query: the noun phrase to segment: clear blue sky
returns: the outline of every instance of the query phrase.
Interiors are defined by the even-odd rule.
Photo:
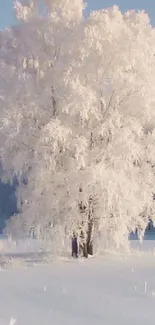
[[[155,0],[87,0],[88,8],[87,10],[97,9],[107,7],[116,4],[124,11],[128,9],[144,9],[148,12],[151,19],[152,24],[155,25]],[[0,29],[7,27],[15,23],[15,19],[13,11],[13,0],[0,0]]]

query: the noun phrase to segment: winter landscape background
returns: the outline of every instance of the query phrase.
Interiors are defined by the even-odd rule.
[[[128,7],[120,0],[121,9],[109,1],[88,2],[87,9],[83,0],[14,0],[14,15],[12,2],[6,2],[0,17],[10,7],[10,19],[1,19],[0,44],[0,233],[0,325],[63,325],[72,323],[84,325],[145,324],[154,324],[155,279],[154,275],[155,265],[155,123],[155,36],[153,8],[149,2],[134,2],[134,9],[131,1]],[[71,243],[74,239],[77,250],[75,259],[71,257]],[[149,15],[141,9],[148,9]]]
[[[21,242],[4,245],[2,249],[3,257],[0,258],[1,265],[0,280],[1,289],[0,300],[0,325],[7,325],[17,324],[24,325],[31,324],[40,325],[53,323],[59,325],[63,325],[72,322],[75,324],[101,324],[113,325],[117,323],[121,325],[135,323],[144,325],[147,323],[154,325],[155,277],[154,278],[155,261],[155,242],[154,241],[144,241],[141,246],[137,241],[132,241],[132,253],[126,255],[114,252],[108,253],[99,258],[73,260],[66,257],[62,258],[39,254],[40,245],[35,243]],[[10,254],[10,258],[4,254]],[[30,254],[32,249],[33,255]]]

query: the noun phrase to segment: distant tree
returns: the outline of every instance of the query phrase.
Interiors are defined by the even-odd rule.
[[[153,198],[155,178],[154,174],[155,158],[155,113],[154,109],[155,97],[154,87],[155,77],[155,31],[151,26],[147,15],[143,12],[130,11],[124,14],[115,6],[111,8],[94,12],[85,20],[83,14],[84,2],[77,0],[44,1],[44,15],[40,9],[39,1],[16,1],[15,5],[18,18],[22,20],[21,24],[17,27],[5,32],[2,36],[0,55],[0,67],[2,79],[0,85],[1,116],[0,141],[3,163],[8,171],[8,178],[17,176],[20,183],[18,199],[20,214],[12,218],[8,225],[9,231],[16,233],[21,232],[27,235],[32,226],[36,235],[52,239],[54,248],[60,251],[63,247],[65,238],[70,238],[73,232],[77,233],[88,253],[93,253],[93,238],[100,248],[103,240],[110,246],[128,248],[128,234],[140,226],[143,234],[150,217],[154,220],[154,203]],[[23,185],[23,175],[26,175],[27,183]]]
[[[4,228],[5,228],[7,220],[14,215],[18,213],[17,204],[16,191],[18,187],[18,183],[16,179],[13,179],[11,183],[10,182],[6,182],[1,179],[1,176],[5,177],[4,176],[4,171],[1,165],[0,167],[0,233],[2,233]]]

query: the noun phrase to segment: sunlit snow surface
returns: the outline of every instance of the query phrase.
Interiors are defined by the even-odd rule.
[[[128,255],[121,254],[107,255],[86,260],[81,259],[77,260],[73,260],[69,258],[60,258],[53,261],[53,257],[41,250],[38,243],[30,241],[20,241],[18,244],[8,243],[7,240],[1,239],[1,255],[0,259],[1,263],[0,282],[0,325],[88,325],[129,325],[133,324],[140,325],[146,324],[153,325],[155,320],[155,256],[154,251],[155,243],[153,233],[150,237],[146,237],[144,242],[141,246],[136,240],[132,240],[132,247],[135,249]],[[11,256],[11,244],[13,252]]]

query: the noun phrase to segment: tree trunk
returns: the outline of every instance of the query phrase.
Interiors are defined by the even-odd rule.
[[[92,239],[93,235],[93,219],[92,219],[88,221],[88,225],[87,240],[87,250],[89,255],[93,255],[93,237]]]
[[[87,243],[87,247],[88,255],[94,256],[93,255],[93,244],[91,241],[88,245]]]
[[[94,221],[94,214],[93,199],[91,196],[89,199],[88,216],[88,223],[87,238],[87,242],[86,240],[87,246],[87,251],[89,255],[93,255],[93,237]]]
[[[72,241],[72,257],[78,258],[78,254],[79,252],[77,238],[75,234],[73,234]]]
[[[86,224],[86,229],[85,230],[84,221],[82,223],[80,229],[81,227],[81,232],[79,236],[79,254],[82,253],[83,257],[88,257],[88,255],[93,255],[93,240],[94,222],[94,200],[92,196],[90,196],[88,201],[88,205],[83,204],[82,199],[80,203],[79,202],[79,207],[80,213],[84,215],[84,220],[87,219]],[[79,192],[82,193],[82,189],[80,188],[79,187]],[[91,141],[92,139],[92,133],[91,135]]]
[[[82,253],[82,256],[86,258],[88,257],[87,245],[85,232],[82,230],[81,231],[80,235],[79,238],[80,236],[79,245],[79,253]]]
[[[88,258],[87,244],[85,242],[83,245],[83,257]]]

